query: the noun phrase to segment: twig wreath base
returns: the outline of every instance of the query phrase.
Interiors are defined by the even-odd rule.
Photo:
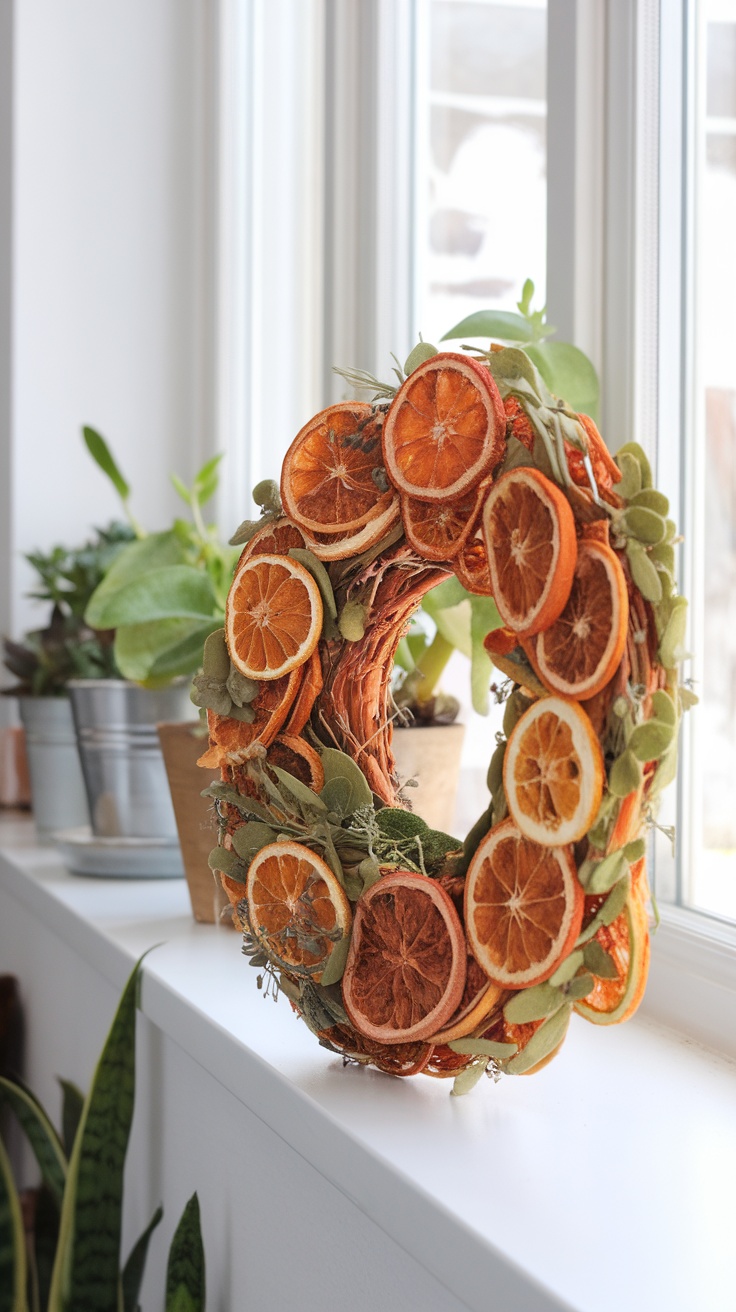
[[[651,904],[645,864],[646,836],[661,792],[675,776],[679,719],[695,698],[680,682],[687,608],[675,585],[675,527],[641,448],[630,442],[612,460],[593,422],[550,394],[524,351],[494,348],[479,356],[438,352],[423,344],[408,359],[396,388],[381,385],[374,403],[344,402],[318,414],[298,434],[284,460],[280,489],[268,481],[253,491],[262,516],[241,526],[233,541],[245,544],[228,599],[225,629],[210,637],[192,698],[208,710],[209,746],[200,764],[221,769],[221,782],[209,788],[219,819],[218,845],[209,859],[227,892],[260,988],[287,999],[325,1049],[391,1074],[454,1077],[453,1093],[467,1092],[482,1075],[527,1074],[542,1068],[562,1047],[572,1012],[604,1025],[628,1019],[641,1001],[647,977]],[[463,841],[436,830],[414,813],[394,765],[392,673],[396,648],[425,592],[454,574],[461,589],[487,599],[484,647],[499,673],[493,685],[505,715],[489,761],[489,804]]]

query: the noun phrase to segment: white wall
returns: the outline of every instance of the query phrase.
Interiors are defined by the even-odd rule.
[[[2,446],[10,454],[12,517],[3,545],[12,559],[0,561],[3,576],[11,571],[11,593],[0,622],[17,636],[35,616],[21,597],[31,578],[20,554],[35,546],[80,542],[90,529],[118,513],[117,499],[82,447],[80,424],[89,422],[107,435],[134,489],[136,514],[147,527],[163,527],[177,504],[167,476],[173,469],[186,478],[211,449],[212,274],[211,79],[213,75],[210,26],[213,6],[193,0],[15,0],[12,169],[1,181],[12,186],[12,362],[10,431]]]

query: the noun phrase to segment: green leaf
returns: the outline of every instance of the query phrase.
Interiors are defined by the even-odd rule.
[[[84,1104],[84,1094],[75,1084],[66,1080],[59,1078],[59,1083],[62,1090],[62,1140],[65,1154],[68,1159],[71,1155]]]
[[[172,485],[179,496],[188,506],[190,503],[190,495],[189,490],[180,478],[176,475],[172,473],[171,478]]]
[[[10,1162],[3,1144],[0,1139],[0,1312],[28,1312],[26,1297],[27,1268],[25,1238],[20,1202],[13,1178]]]
[[[471,1091],[477,1084],[485,1073],[486,1065],[483,1061],[479,1061],[459,1073],[454,1080],[451,1095],[456,1097],[465,1095]]]
[[[330,953],[326,966],[321,975],[320,982],[323,987],[327,987],[338,982],[343,976],[350,944],[350,935],[345,935],[340,941],[335,944]]]
[[[477,714],[487,716],[489,709],[489,693],[492,671],[492,661],[483,644],[483,640],[489,632],[499,627],[502,622],[493,599],[479,596],[474,598],[471,604],[471,692],[473,708]]]
[[[172,531],[167,531],[132,542],[121,551],[90,599],[85,612],[85,621],[93,628],[108,628],[101,618],[108,604],[108,599],[131,583],[137,582],[150,571],[157,571],[168,566],[186,564],[187,554],[185,547]]]
[[[573,979],[583,962],[583,955],[582,951],[573,951],[560,965],[550,977],[549,982],[552,986],[559,986],[567,983]]]
[[[439,608],[431,604],[423,607],[434,621],[438,631],[446,641],[468,658],[472,660],[472,606],[469,598],[465,598],[454,607]],[[432,594],[428,594],[427,601]]]
[[[350,814],[351,796],[351,787],[346,778],[336,777],[325,783],[320,793],[320,797],[329,812],[336,814],[341,818],[345,818]]]
[[[537,406],[543,398],[548,399],[543,381],[527,350],[523,350],[517,347],[509,347],[502,351],[493,353],[488,362],[488,366],[496,382],[507,391],[516,393]]]
[[[505,1069],[508,1074],[521,1075],[536,1065],[551,1053],[566,1036],[573,1004],[566,1003],[546,1020],[533,1035],[522,1051],[509,1061]]]
[[[195,476],[192,489],[200,505],[205,505],[211,498],[217,489],[219,478],[218,466],[223,457],[223,453],[219,453],[207,460]]]
[[[607,892],[621,879],[628,873],[629,865],[624,849],[610,853],[600,861],[594,864],[585,886],[587,894],[598,894]]]
[[[565,991],[566,995],[569,999],[576,1000],[587,996],[591,991],[594,985],[594,981],[592,975],[586,973],[572,979],[567,986]]]
[[[323,563],[310,551],[298,548],[290,548],[288,554],[307,569],[317,583],[322,599],[325,612],[335,621],[337,618],[337,608],[331,581],[328,573]]]
[[[592,939],[601,927],[610,925],[622,911],[628,898],[631,881],[628,872],[625,877],[619,880],[614,886],[608,897],[587,927],[582,931],[576,942],[576,946],[580,946]]]
[[[523,316],[510,311],[485,310],[473,313],[443,335],[442,341],[453,340],[470,337],[475,338],[481,337],[506,341],[529,342],[532,336],[529,324]]]
[[[524,1024],[545,1018],[553,1014],[564,1004],[564,996],[559,989],[548,983],[543,983],[517,992],[504,1006],[504,1016],[509,1023]]]
[[[0,1100],[12,1108],[28,1139],[41,1172],[42,1178],[49,1188],[58,1206],[61,1206],[67,1170],[66,1158],[58,1135],[43,1108],[33,1095],[20,1084],[0,1076]]]
[[[35,1269],[31,1277],[35,1282],[38,1292],[38,1299],[33,1312],[43,1312],[47,1308],[53,1268],[58,1240],[60,1215],[59,1207],[46,1185],[41,1185],[36,1197],[34,1217],[32,1264]],[[35,1304],[35,1290],[32,1295]]]
[[[100,433],[88,426],[83,426],[82,431],[84,441],[91,456],[101,470],[109,478],[124,503],[130,497],[130,487],[119,469],[115,460],[105,440]]]
[[[525,351],[537,367],[550,391],[556,396],[566,401],[575,411],[585,413],[596,421],[599,407],[599,383],[596,371],[592,363],[584,353],[572,344],[558,341],[548,341],[528,346]]]
[[[592,974],[603,979],[614,979],[618,977],[619,971],[613,958],[602,946],[595,937],[584,947],[584,962],[587,969]]]
[[[213,615],[218,603],[208,574],[190,565],[180,564],[151,570],[106,596],[92,608],[94,619],[93,627],[108,629],[169,619],[191,619],[206,623]]]
[[[151,1236],[163,1217],[163,1209],[160,1205],[156,1210],[150,1222],[137,1241],[129,1254],[122,1272],[122,1287],[124,1312],[138,1312],[138,1302],[148,1251]]]
[[[208,866],[212,871],[222,873],[238,882],[245,883],[247,875],[247,866],[244,860],[240,858],[237,851],[218,846],[209,853],[208,860]]]
[[[168,1259],[166,1285],[166,1312],[205,1312],[205,1258],[201,1232],[199,1203],[196,1192],[188,1201],[172,1241]]]
[[[211,633],[207,638],[204,644],[202,658],[202,667],[204,675],[224,684],[230,675],[231,669],[231,664],[225,636],[225,629],[221,627]]]
[[[518,1050],[518,1045],[514,1043],[500,1042],[469,1037],[451,1041],[447,1046],[453,1051],[461,1055],[468,1055],[491,1058],[497,1060],[504,1060],[514,1055]]]
[[[139,960],[128,979],[96,1069],[89,1094],[86,1099],[68,1171],[61,1216],[60,1233],[47,1312],[69,1312],[84,1308],[86,1312],[109,1312],[118,1307],[123,1173],[134,1105],[136,1000],[141,967]]]
[[[217,617],[205,622],[182,619],[171,619],[124,626],[117,630],[114,647],[116,663],[124,677],[140,683],[162,683],[179,676],[193,675],[201,664],[204,641],[220,622]]]
[[[282,785],[300,805],[300,807],[323,812],[327,809],[321,798],[306,785],[289,773],[278,766],[270,766],[270,768]]]
[[[326,784],[335,779],[343,779],[348,782],[350,789],[350,797],[346,804],[347,808],[345,814],[349,815],[364,807],[372,807],[372,793],[365,777],[357,764],[346,754],[334,748],[323,748],[321,755]]]
[[[248,864],[262,848],[276,841],[276,831],[265,823],[258,821],[250,821],[238,827],[234,832],[232,836],[233,847],[238,856]]]

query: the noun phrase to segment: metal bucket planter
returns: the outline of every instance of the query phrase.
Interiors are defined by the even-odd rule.
[[[402,780],[417,779],[417,787],[407,790],[405,795],[411,802],[413,810],[433,828],[452,833],[465,725],[457,724],[429,725],[395,729],[392,742],[397,771]]]
[[[43,697],[21,696],[18,700],[21,720],[24,727],[35,824],[39,839],[46,844],[54,831],[89,824],[89,815],[70,701],[65,697]]]
[[[88,800],[93,834],[99,838],[156,839],[177,843],[177,828],[162,754],[156,727],[158,722],[191,719],[197,714],[189,699],[189,684],[187,680],[155,691],[121,680],[72,680],[68,685],[70,694],[80,756]]]

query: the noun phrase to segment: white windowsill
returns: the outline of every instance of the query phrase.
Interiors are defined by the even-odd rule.
[[[730,1241],[736,1168],[736,1067],[729,1059],[645,1017],[607,1031],[575,1021],[561,1057],[536,1077],[482,1085],[464,1100],[449,1099],[449,1083],[422,1078],[401,1083],[368,1071],[342,1070],[340,1062],[321,1049],[282,1000],[276,1007],[258,994],[233,932],[193,924],[183,881],[96,881],[68,876],[54,852],[35,847],[29,822],[1,821],[0,898],[20,901],[102,975],[120,987],[135,957],[154,943],[164,943],[145,962],[142,1011],[471,1309],[600,1311],[657,1309],[717,1312],[733,1306],[736,1254]],[[655,945],[654,996],[665,987],[667,954]]]

